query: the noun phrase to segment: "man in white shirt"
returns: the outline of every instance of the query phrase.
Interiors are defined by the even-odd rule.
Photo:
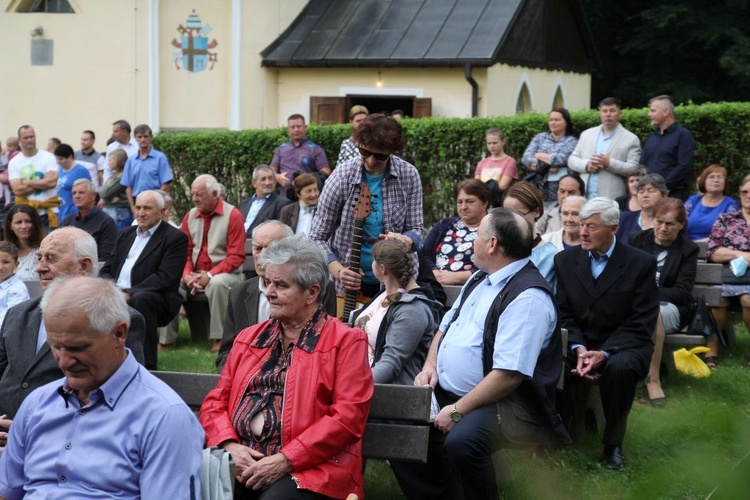
[[[167,325],[178,313],[182,300],[178,292],[182,270],[187,259],[187,236],[181,231],[162,221],[164,209],[164,198],[156,191],[148,190],[139,194],[136,200],[136,217],[137,225],[126,228],[119,233],[112,254],[100,271],[100,277],[112,279],[123,292],[129,305],[140,312],[145,319],[146,331],[144,346],[145,366],[150,369],[157,369],[157,327]]]
[[[22,125],[18,131],[20,153],[9,162],[8,173],[11,188],[15,195],[17,204],[27,204],[38,210],[47,230],[58,227],[57,215],[59,211],[59,201],[57,197],[58,167],[55,156],[48,152],[37,149],[35,131],[30,125]]]
[[[252,184],[255,190],[255,195],[242,201],[238,207],[245,221],[244,226],[247,237],[251,237],[253,230],[261,223],[268,220],[278,219],[282,208],[292,202],[284,196],[275,194],[276,184],[277,186],[276,174],[272,168],[266,165],[261,165],[254,168],[252,179]]]
[[[112,136],[115,140],[107,146],[106,153],[106,160],[103,166],[102,173],[102,184],[113,174],[109,166],[109,157],[112,152],[117,149],[124,149],[129,158],[137,154],[139,150],[138,144],[135,139],[131,136],[131,125],[125,120],[119,120],[113,123],[113,129]]]

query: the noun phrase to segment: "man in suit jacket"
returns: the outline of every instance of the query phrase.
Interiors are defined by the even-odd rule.
[[[157,368],[157,345],[158,341],[157,328],[168,324],[178,313],[182,300],[179,294],[180,278],[187,256],[187,236],[181,231],[162,221],[165,205],[164,198],[156,191],[148,190],[140,193],[136,198],[135,207],[137,226],[132,226],[120,232],[115,243],[114,251],[99,273],[101,277],[113,280],[124,293],[127,303],[142,314],[146,323],[146,337],[144,346],[145,364],[147,368],[153,370]]]
[[[252,230],[261,223],[267,220],[278,219],[281,208],[292,202],[285,197],[275,194],[276,184],[276,175],[274,171],[270,166],[264,165],[260,165],[254,169],[252,179],[252,184],[255,190],[255,195],[242,201],[238,207],[245,221],[244,226],[247,237],[251,237]]]
[[[627,177],[635,172],[638,166],[641,153],[640,141],[637,136],[623,127],[619,122],[621,114],[621,100],[609,96],[600,102],[599,112],[602,125],[585,130],[581,135],[575,149],[568,159],[569,168],[580,173],[587,187],[586,197],[590,199],[600,195],[613,200],[627,193]]]
[[[12,418],[23,400],[35,389],[52,381],[62,378],[63,374],[54,358],[46,341],[46,332],[42,324],[42,312],[39,306],[43,297],[36,297],[13,307],[9,310],[4,321],[0,338],[0,415],[5,414]],[[72,276],[94,276],[97,259],[97,245],[92,236],[79,228],[65,227],[56,230],[45,237],[40,246],[38,272],[43,291],[47,289],[55,278]],[[130,308],[131,325],[126,344],[138,362],[143,364],[144,319],[138,312]],[[4,445],[2,436],[0,436],[0,446]]]
[[[255,228],[252,233],[253,243],[252,255],[255,267],[258,275],[232,288],[230,292],[223,334],[219,351],[216,361],[217,371],[221,373],[235,339],[240,332],[246,328],[266,320],[270,317],[270,307],[264,294],[266,286],[263,280],[265,275],[264,269],[257,263],[261,252],[274,242],[294,235],[290,227],[276,220],[270,220],[262,223]],[[333,283],[329,281],[328,285],[323,292],[322,303],[328,314],[336,316],[336,292]]]
[[[624,462],[622,447],[629,412],[635,396],[636,384],[647,375],[653,348],[651,337],[659,311],[658,289],[655,281],[656,263],[652,256],[616,240],[619,216],[618,203],[603,197],[599,197],[588,201],[580,211],[581,245],[569,248],[555,256],[555,272],[557,279],[557,299],[561,320],[561,327],[568,329],[569,359],[571,378],[566,385],[580,378],[598,380],[606,422],[603,438],[604,450],[604,466],[617,471]]]

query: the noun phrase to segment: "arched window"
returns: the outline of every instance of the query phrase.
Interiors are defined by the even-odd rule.
[[[68,0],[21,0],[15,10],[16,12],[23,13],[74,13],[74,11]]]
[[[553,108],[565,107],[565,102],[561,87],[559,86],[558,86],[554,96],[553,103]]]
[[[526,113],[531,111],[532,107],[530,93],[527,84],[524,82],[519,92],[519,93],[516,105],[516,114]]]

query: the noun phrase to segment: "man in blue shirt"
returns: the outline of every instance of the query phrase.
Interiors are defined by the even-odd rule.
[[[646,140],[640,160],[640,164],[645,165],[650,173],[660,174],[666,181],[670,197],[678,198],[685,201],[690,193],[694,180],[692,174],[693,155],[696,145],[696,141],[690,132],[676,123],[674,113],[674,105],[670,96],[662,95],[650,99],[648,116],[652,125],[658,128]]]
[[[151,129],[148,125],[142,124],[135,128],[134,135],[139,147],[138,153],[130,157],[125,166],[120,182],[126,189],[126,193],[133,217],[136,217],[135,200],[142,191],[160,189],[165,192],[169,191],[173,176],[166,155],[152,147],[151,143],[153,138]]]
[[[555,390],[560,374],[561,339],[555,302],[548,284],[530,260],[533,243],[533,228],[519,213],[503,208],[492,210],[481,222],[474,245],[476,266],[481,270],[470,278],[453,307],[445,316],[433,341],[422,371],[416,376],[415,385],[431,385],[434,389],[433,406],[439,406],[431,433],[427,464],[391,463],[399,483],[409,499],[438,498],[497,499],[497,481],[492,461],[492,454],[510,443],[536,445],[569,443],[570,439],[554,408]]]
[[[176,393],[135,361],[132,353],[125,346],[130,320],[129,310],[122,293],[113,283],[97,278],[78,277],[52,284],[42,302],[47,338],[54,357],[66,377],[36,389],[22,404],[10,430],[8,444],[0,460],[0,498],[115,498],[132,499],[163,498],[168,495],[174,498],[197,498],[200,494],[201,457],[204,434],[194,415]]]
[[[659,311],[658,289],[654,277],[656,273],[656,262],[653,256],[618,241],[616,237],[620,212],[617,203],[607,198],[597,197],[588,201],[579,212],[581,245],[569,248],[555,255],[555,272],[557,279],[557,302],[560,313],[560,326],[568,330],[570,379],[566,381],[566,390],[579,379],[598,380],[606,423],[603,435],[604,453],[603,466],[618,471],[624,463],[623,445],[628,415],[634,399],[637,383],[646,377],[653,351],[652,335]]]

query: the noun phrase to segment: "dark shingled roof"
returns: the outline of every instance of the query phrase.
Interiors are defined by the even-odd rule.
[[[288,29],[261,53],[264,67],[363,67],[392,66],[410,67],[427,66],[490,66],[498,62],[540,68],[584,72],[590,72],[599,68],[596,52],[578,0],[310,0]]]

